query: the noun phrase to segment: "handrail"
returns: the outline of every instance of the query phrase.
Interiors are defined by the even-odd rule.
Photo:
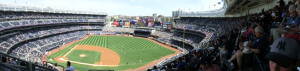
[[[0,55],[1,59],[0,58],[1,62],[0,60],[0,66],[3,66],[12,70],[13,71],[22,71],[20,70],[15,69],[17,68],[12,68],[14,67],[23,68],[30,71],[34,71],[35,69],[35,67],[37,67],[45,69],[48,71],[53,71],[53,69],[51,69],[41,66],[34,64],[25,60],[14,57],[1,52],[0,51]],[[6,64],[2,63],[2,57],[4,57],[2,56],[11,58],[26,62],[26,66],[25,67],[23,66],[17,66],[9,64]]]
[[[13,65],[2,63],[2,61],[0,61],[0,68],[1,66],[0,70],[2,70],[3,70],[3,67],[7,68],[12,71],[21,71],[19,70],[18,70],[15,68],[11,66]],[[8,65],[9,65],[9,66],[8,67]],[[21,67],[21,66],[20,65],[20,67]],[[2,69],[1,69],[1,68],[2,68]]]
[[[43,61],[43,64],[45,62],[47,63],[45,64],[49,63],[53,65],[56,63],[47,62],[47,61]],[[63,68],[63,71],[65,71],[65,67],[61,65],[56,65],[59,66]]]

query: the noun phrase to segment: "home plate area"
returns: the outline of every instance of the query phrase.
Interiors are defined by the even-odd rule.
[[[86,54],[80,54],[80,57],[86,57]]]
[[[97,66],[118,66],[120,62],[120,58],[118,54],[115,52],[109,49],[101,47],[88,45],[76,45],[75,47],[71,49],[68,53],[61,57],[57,57],[54,59],[58,62],[61,62],[70,61],[70,62],[84,65]]]

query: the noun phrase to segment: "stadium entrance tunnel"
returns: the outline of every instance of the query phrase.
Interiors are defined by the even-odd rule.
[[[69,61],[73,63],[85,65],[96,66],[118,66],[120,63],[120,56],[114,51],[110,49],[102,47],[97,46],[85,45],[77,45],[73,48],[62,57],[57,57],[54,59],[58,62],[64,62]],[[99,59],[100,61],[99,62],[95,62],[94,64],[87,63],[76,61],[74,60],[76,59],[72,59],[68,58],[69,53],[70,53],[75,50],[81,50],[96,51],[100,53],[101,53],[100,59]],[[84,54],[87,56],[95,56],[96,58],[95,54]]]

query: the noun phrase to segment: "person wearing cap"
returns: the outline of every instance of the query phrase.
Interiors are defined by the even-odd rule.
[[[299,65],[300,55],[300,48],[299,42],[291,38],[286,37],[282,37],[274,41],[274,43],[270,46],[271,48],[270,52],[266,57],[268,60],[269,58],[269,65],[270,71],[297,71],[297,68],[295,68]]]

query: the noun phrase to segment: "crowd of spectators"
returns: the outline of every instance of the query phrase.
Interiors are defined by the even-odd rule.
[[[2,57],[2,62],[7,63],[13,63],[19,66],[22,61],[17,59],[17,58],[32,62],[36,62],[36,64],[41,64],[42,54],[47,51],[45,50],[50,50],[52,49],[73,41],[78,40],[88,34],[96,35],[105,34],[111,34],[111,32],[102,32],[101,30],[103,26],[94,26],[96,25],[91,26],[73,25],[75,23],[87,23],[104,22],[106,15],[86,14],[77,14],[57,13],[53,13],[31,12],[27,12],[7,11],[0,11],[0,29],[1,33],[0,38],[0,52],[3,53],[7,53],[16,58]],[[23,29],[23,27],[32,26],[37,26],[55,24],[67,24],[69,23],[73,23],[72,25],[66,26],[57,26],[53,27],[53,26],[37,28],[36,27],[29,30]],[[89,31],[85,30],[88,29],[93,29]],[[2,68],[0,67],[0,71],[2,71]],[[3,71],[10,71],[7,69]],[[53,65],[48,67],[53,67],[54,69]],[[46,65],[48,64],[43,64],[41,65]],[[8,51],[11,50],[11,52]],[[14,59],[16,60],[11,60]]]
[[[163,31],[155,31],[151,33],[153,34],[151,35],[157,35],[162,38],[169,38],[175,33]]]
[[[203,37],[203,36],[198,35],[194,34],[179,32],[175,32],[173,36],[171,36],[172,38],[173,39],[181,41],[185,41],[183,42],[188,43],[194,46],[195,47],[199,47],[197,45],[202,41]]]
[[[104,18],[104,16],[100,15],[92,15],[76,14],[71,14],[55,13],[46,13],[30,12],[21,12],[5,11],[0,11],[0,20],[3,19],[95,19]]]
[[[87,22],[104,22],[103,20],[99,19],[48,19],[44,20],[38,19],[39,20],[32,19],[34,20],[24,20],[12,21],[8,21],[0,22],[0,31],[2,31],[8,29],[27,26],[39,25],[54,24],[70,23],[74,23]]]
[[[0,62],[2,65],[0,66],[0,70],[3,71],[26,71],[30,70],[28,66],[27,68],[27,66],[31,65],[34,70],[35,71],[59,71],[60,69],[58,67],[57,63],[53,63],[55,64],[45,62],[41,63],[31,63],[25,60],[20,59],[13,57],[5,55],[4,56],[1,52],[0,56],[2,61]]]
[[[57,65],[55,62],[55,64],[44,62],[41,61],[42,55],[49,51],[46,50],[50,50],[61,46],[66,44],[80,39],[84,37],[85,35],[90,34],[103,34],[112,33],[110,32],[104,32],[100,30],[86,31],[88,30],[81,30],[83,31],[78,31],[61,34],[49,37],[38,39],[40,40],[36,40],[28,42],[27,42],[24,44],[23,44],[16,49],[12,51],[13,52],[9,55],[14,57],[16,58],[3,57],[2,61],[5,63],[10,64],[14,63],[14,66],[23,66],[27,66],[26,63],[30,62],[34,63],[36,65],[42,66],[47,68],[54,69],[59,71],[60,70]],[[4,67],[4,71],[9,71],[9,69]],[[22,67],[19,69],[16,70],[22,70],[27,69],[24,67],[23,69]],[[15,58],[27,60],[25,61],[15,59]],[[40,69],[40,67],[35,67],[35,69]],[[90,26],[93,27],[100,27],[98,26]],[[81,27],[83,26],[75,26],[77,27]],[[22,65],[22,62],[25,63],[25,64]],[[89,26],[85,26],[83,27],[88,27]],[[39,71],[41,70],[37,70],[35,71]],[[69,67],[68,65],[67,69]],[[1,70],[1,65],[0,68]],[[25,62],[27,61],[29,62]],[[41,71],[43,71],[42,69]],[[4,59],[6,60],[3,60]]]
[[[57,27],[47,27],[34,30],[30,30],[25,32],[17,32],[16,34],[5,37],[2,38],[0,42],[0,48],[4,50],[0,50],[3,52],[6,52],[9,48],[18,43],[21,42],[25,41],[29,39],[37,38],[50,35],[55,34],[66,32],[78,30],[87,29],[100,29],[103,27],[101,26],[61,26]]]
[[[186,24],[191,22],[193,18],[186,18],[180,21],[188,21],[184,22],[178,26],[179,28],[190,29],[194,30],[195,27],[201,26],[201,23],[207,24],[209,25],[205,25],[205,29],[211,28],[216,29],[212,31],[211,37],[208,41],[208,46],[191,51],[189,54],[185,55],[177,60],[163,66],[154,69],[156,70],[179,71],[244,71],[272,71],[276,70],[283,71],[295,71],[299,65],[297,62],[299,61],[299,46],[299,21],[300,7],[299,2],[289,2],[286,6],[283,0],[280,0],[279,5],[269,10],[262,10],[260,13],[248,15],[243,17],[235,18],[213,18],[205,19],[201,21],[194,20],[191,24]],[[200,25],[196,23],[200,22]]]
[[[105,26],[105,28],[104,26],[102,31],[111,32],[117,32],[115,33],[121,32],[130,33],[134,33],[134,28],[130,28],[118,27]]]
[[[41,59],[44,52],[48,52],[45,50],[47,50],[59,47],[70,42],[77,40],[84,37],[87,33],[87,31],[77,31],[79,32],[74,32],[66,34],[64,34],[56,36],[49,37],[41,39],[35,41],[29,42],[20,46],[16,49],[11,52],[12,56],[14,56],[27,60],[31,62],[41,62],[40,58]]]
[[[3,63],[9,66],[11,65],[11,66],[15,65],[16,66],[26,66],[26,62],[13,58],[2,56],[1,55],[2,61]],[[1,71],[12,71],[8,68],[2,67],[0,66]],[[15,68],[19,70],[25,70],[23,69]]]

